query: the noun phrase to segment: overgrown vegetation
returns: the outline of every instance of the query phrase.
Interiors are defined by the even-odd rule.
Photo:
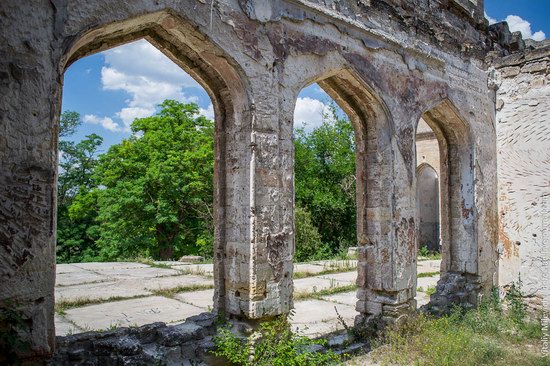
[[[440,253],[436,251],[430,251],[427,246],[422,246],[418,251],[418,256],[420,261],[425,260],[440,260],[441,258],[441,253]]]
[[[223,357],[233,364],[249,366],[313,366],[334,365],[340,361],[340,357],[330,350],[323,352],[318,351],[318,345],[323,346],[327,344],[326,340],[312,340],[304,336],[292,332],[289,320],[292,314],[287,318],[281,317],[272,321],[262,323],[258,331],[248,338],[242,338],[233,333],[229,327],[222,327],[214,339],[217,348],[213,353],[217,356]]]
[[[525,308],[521,299],[521,294],[516,285],[516,292],[510,291],[505,300],[501,301],[496,291],[475,310],[465,311],[458,307],[449,315],[437,319],[424,314],[420,314],[408,320],[405,324],[389,331],[375,343],[375,349],[370,357],[383,365],[444,365],[461,366],[494,365],[550,365],[550,360],[541,356],[538,346],[541,338],[540,323],[530,320],[526,317]]]

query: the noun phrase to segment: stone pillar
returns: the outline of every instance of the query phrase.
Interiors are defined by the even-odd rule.
[[[393,117],[401,120],[397,126],[390,126],[389,122],[369,120],[367,135],[371,137],[367,141],[365,165],[368,177],[366,186],[367,206],[366,222],[364,226],[366,237],[359,249],[358,278],[358,302],[356,308],[361,314],[356,318],[356,325],[361,325],[373,321],[380,316],[383,324],[391,324],[403,320],[406,315],[415,309],[416,266],[415,171],[415,154],[413,121],[406,113],[400,114],[396,113]],[[398,127],[401,131],[393,133]]]
[[[21,322],[11,323],[20,338],[28,347],[15,350],[21,358],[48,356],[53,352],[55,339],[54,326],[54,293],[55,271],[57,142],[61,76],[57,67],[58,58],[54,51],[51,19],[53,10],[48,3],[25,3],[10,1],[1,4],[3,30],[0,36],[0,147],[0,308],[14,311]],[[27,14],[29,21],[21,22],[21,14]]]
[[[255,320],[288,313],[292,307],[293,243],[293,182],[292,178],[293,164],[292,123],[293,108],[290,104],[293,98],[285,98],[285,92],[268,74],[255,78],[249,94],[254,96],[248,110],[243,115],[247,122],[243,124],[247,126],[236,133],[226,136],[227,149],[230,153],[228,157],[228,184],[235,169],[247,172],[239,177],[246,180],[228,190],[226,219],[228,234],[224,261],[225,271],[225,309],[230,316],[246,320]],[[236,161],[233,157],[238,155],[242,158]]]

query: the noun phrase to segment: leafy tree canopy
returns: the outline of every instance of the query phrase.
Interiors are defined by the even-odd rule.
[[[160,105],[160,111],[154,116],[135,120],[132,124],[132,136],[113,146],[101,158],[94,174],[100,185],[98,196],[99,245],[102,257],[115,259],[123,257],[143,255],[166,260],[185,254],[211,254],[212,243],[213,147],[213,122],[200,115],[197,104],[185,104],[171,100],[167,100]]]

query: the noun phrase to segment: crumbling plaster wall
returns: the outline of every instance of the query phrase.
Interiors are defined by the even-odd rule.
[[[294,103],[301,88],[318,80],[355,118],[356,133],[363,134],[364,183],[357,199],[363,202],[359,238],[361,246],[358,274],[360,321],[382,314],[388,321],[399,319],[413,309],[416,284],[415,127],[424,112],[437,109],[441,125],[459,122],[468,138],[456,146],[462,156],[456,178],[471,183],[455,193],[461,212],[453,217],[455,227],[463,227],[451,269],[456,276],[468,276],[488,290],[496,278],[496,185],[494,107],[482,58],[488,43],[479,9],[467,12],[453,1],[282,1],[222,0],[211,3],[198,0],[119,1],[41,1],[32,3],[9,0],[0,3],[0,12],[5,30],[0,35],[0,106],[1,114],[0,135],[0,301],[15,300],[29,320],[24,334],[31,342],[30,356],[50,355],[54,347],[55,218],[58,122],[64,69],[70,61],[144,36],[194,76],[208,91],[214,103],[216,118],[215,204],[216,247],[215,252],[216,310],[241,319],[258,319],[288,312],[292,306],[293,205],[293,158],[292,131]]]
[[[494,61],[496,83],[499,87],[496,99],[498,166],[499,212],[500,223],[499,234],[499,284],[505,287],[521,279],[524,291],[529,297],[533,306],[541,308],[543,295],[547,298],[549,294],[543,291],[544,285],[548,289],[550,270],[550,239],[548,235],[550,226],[550,43],[532,44],[537,48],[531,48]]]

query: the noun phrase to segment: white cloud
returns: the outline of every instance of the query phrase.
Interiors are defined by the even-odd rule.
[[[497,23],[497,20],[496,19],[491,17],[485,12],[484,13],[485,18],[489,21],[489,24],[493,24]]]
[[[214,112],[213,105],[210,103],[208,107],[206,109],[200,108],[199,113],[201,115],[202,115],[208,119],[213,120],[214,120]]]
[[[541,31],[536,31],[538,32],[533,33],[531,29],[531,24],[527,21],[518,16],[514,15],[509,15],[506,19],[507,24],[508,22],[509,27],[512,32],[520,31],[522,34],[524,39],[533,39],[537,41],[540,41],[546,38],[545,33]]]
[[[540,41],[545,39],[546,37],[545,33],[541,30],[537,31],[533,33],[532,31],[530,22],[516,15],[508,15],[505,20],[508,24],[511,32],[515,32],[518,31],[522,33],[523,39],[532,39],[536,41]],[[498,22],[497,19],[491,17],[485,12],[484,14],[486,19],[489,21],[489,24],[493,24]]]
[[[87,123],[100,125],[106,129],[114,132],[118,132],[123,131],[123,128],[113,121],[111,118],[107,117],[99,117],[95,115],[90,115],[88,114],[83,117],[83,121]]]
[[[120,118],[123,122],[125,126],[125,130],[128,131],[131,124],[135,119],[140,118],[149,117],[155,113],[155,107],[148,108],[134,107],[124,107],[120,111],[116,113],[116,116]]]
[[[299,98],[297,100],[294,115],[294,126],[299,127],[303,126],[308,131],[310,131],[322,124],[324,115],[329,115],[330,107],[319,100],[308,97]]]
[[[151,116],[155,113],[157,106],[166,99],[172,99],[184,102],[198,102],[198,97],[186,94],[184,88],[202,88],[196,81],[157,49],[145,40],[140,40],[104,52],[105,65],[101,70],[101,82],[104,90],[123,91],[128,93],[129,97],[124,107],[112,117],[121,120],[124,126],[119,126],[107,117],[102,119],[97,117],[92,123],[97,123],[112,131],[130,131],[130,126],[134,119]],[[203,114],[213,115],[213,108],[206,108]],[[100,119],[105,123],[98,123]]]

